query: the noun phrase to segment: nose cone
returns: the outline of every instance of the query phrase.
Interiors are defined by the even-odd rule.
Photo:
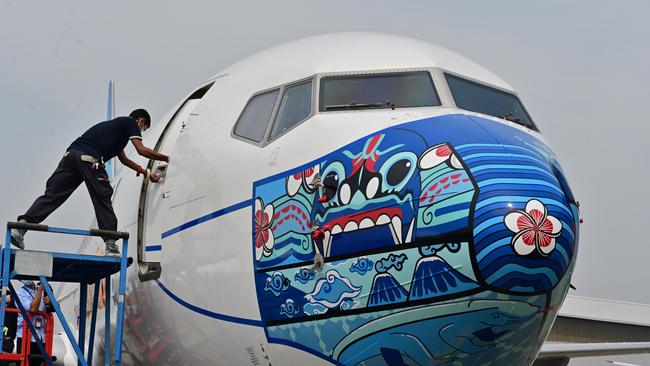
[[[432,364],[442,360],[450,364],[474,364],[496,359],[501,364],[528,364],[545,338],[568,284],[570,270],[575,262],[578,229],[576,204],[554,155],[540,138],[503,123],[466,115],[445,115],[404,123],[356,140],[310,163],[260,181],[254,184],[255,208],[254,223],[255,275],[260,312],[270,339],[306,350],[336,364]],[[313,271],[313,258],[324,258],[321,271]]]
[[[456,149],[471,172],[476,184],[479,188],[472,216],[473,224],[473,245],[475,256],[475,263],[482,281],[494,289],[515,293],[541,293],[553,288],[563,277],[572,263],[577,245],[578,215],[575,201],[560,167],[553,153],[543,142],[517,129],[489,121],[482,120],[481,126],[496,140],[497,144],[466,144]]]

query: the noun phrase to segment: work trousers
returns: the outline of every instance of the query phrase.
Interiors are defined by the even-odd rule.
[[[40,366],[42,362],[41,361],[45,362],[44,361],[44,357],[40,356],[42,357],[30,357],[29,366]],[[30,347],[30,355],[41,355],[41,353],[36,342],[32,341]],[[18,336],[17,340],[17,344],[16,353],[20,353],[22,350],[22,338]]]
[[[45,193],[36,200],[24,215],[19,216],[18,220],[24,219],[29,223],[41,223],[54,211],[67,200],[80,184],[84,182],[89,192],[97,220],[99,229],[110,230],[117,230],[117,220],[112,205],[111,199],[113,192],[109,179],[103,164],[96,164],[81,159],[83,152],[71,149],[64,155],[55,171],[47,181]]]

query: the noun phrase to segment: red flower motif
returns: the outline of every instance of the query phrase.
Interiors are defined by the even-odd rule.
[[[554,239],[560,235],[562,228],[560,221],[553,216],[549,216],[546,208],[543,203],[537,200],[531,200],[526,204],[525,211],[519,210],[514,211],[506,215],[504,219],[504,223],[512,232],[516,233],[512,240],[512,245],[515,252],[520,255],[528,255],[537,250],[542,256],[547,256],[554,250],[556,243]]]
[[[270,204],[265,206],[261,198],[257,198],[255,202],[255,219],[254,226],[255,244],[256,258],[259,262],[264,256],[268,257],[273,253],[274,240],[273,232],[271,228],[273,220],[274,207]]]

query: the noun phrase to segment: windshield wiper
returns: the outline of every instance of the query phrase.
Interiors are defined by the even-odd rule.
[[[521,122],[521,119],[516,116],[513,112],[509,112],[504,116],[497,116],[500,118],[505,119],[512,122],[519,123]]]
[[[356,109],[375,108],[380,108],[384,107],[384,103],[358,103],[354,101],[350,101],[350,102],[346,104],[330,105],[325,105],[325,110],[352,110]]]

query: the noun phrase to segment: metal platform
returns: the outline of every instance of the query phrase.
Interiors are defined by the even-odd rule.
[[[12,293],[17,293],[9,281],[29,279],[41,281],[70,342],[74,349],[78,359],[78,365],[86,366],[92,363],[95,330],[100,280],[105,279],[105,290],[108,295],[105,307],[105,365],[111,365],[110,328],[111,321],[110,276],[119,272],[119,290],[117,296],[117,316],[114,353],[114,365],[121,365],[122,347],[121,348],[124,319],[124,299],[126,283],[126,269],[129,263],[128,252],[128,233],[102,230],[82,230],[50,227],[42,225],[9,222],[7,227],[5,244],[2,248],[2,261],[0,265],[0,273],[2,277],[2,297],[0,301],[0,330],[4,327],[7,288],[11,289]],[[122,255],[118,257],[109,257],[79,254],[11,249],[11,242],[10,232],[12,228],[53,233],[118,239],[122,239]],[[57,282],[80,283],[79,301],[79,331],[76,339],[54,296],[49,282]],[[20,301],[15,302],[29,327],[48,365],[52,366],[52,361],[44,350],[43,343],[39,338],[34,327]],[[89,349],[85,353],[86,335],[87,292],[89,284],[95,284],[94,288],[88,345]]]

